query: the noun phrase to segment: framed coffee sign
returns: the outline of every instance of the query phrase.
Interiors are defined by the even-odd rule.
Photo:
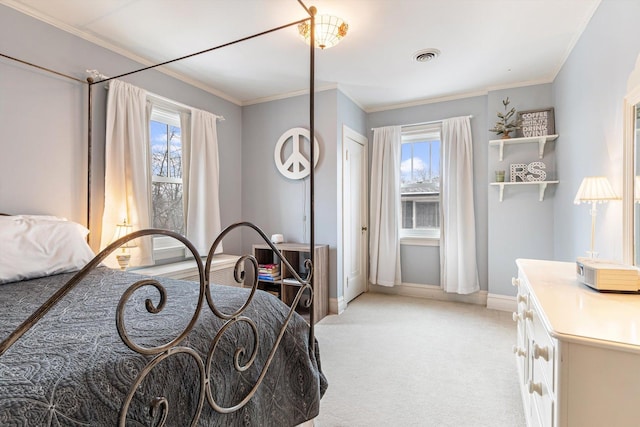
[[[517,116],[518,122],[520,126],[516,133],[516,137],[529,137],[549,135],[555,134],[554,108],[547,108],[545,109],[523,111],[518,111]]]

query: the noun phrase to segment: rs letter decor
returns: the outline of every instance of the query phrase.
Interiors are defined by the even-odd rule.
[[[547,108],[547,109],[520,111],[516,114],[521,124],[516,134],[517,137],[530,137],[550,135],[555,134],[554,108]]]
[[[545,171],[546,165],[542,162],[536,161],[528,164],[522,163],[515,163],[510,165],[510,182],[538,182],[545,181],[547,175]]]

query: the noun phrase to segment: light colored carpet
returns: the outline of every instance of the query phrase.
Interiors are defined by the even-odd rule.
[[[514,356],[511,350],[516,332],[510,313],[492,310],[476,305],[371,293],[366,293],[351,302],[343,314],[328,316],[316,325],[316,335],[320,345],[322,368],[328,379],[329,387],[321,402],[320,414],[315,421],[316,427],[363,427],[386,426],[517,427],[525,425]]]

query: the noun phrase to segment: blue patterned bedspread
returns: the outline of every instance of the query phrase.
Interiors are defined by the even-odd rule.
[[[0,358],[0,426],[117,426],[121,405],[137,375],[151,358],[131,351],[121,340],[116,329],[116,307],[123,292],[141,276],[100,267],[91,273]],[[320,369],[318,351],[310,352],[307,323],[295,313],[275,355],[274,360],[256,394],[244,407],[231,414],[216,413],[205,399],[199,426],[293,426],[317,416],[321,397],[328,384]],[[268,293],[258,291],[245,314],[255,322],[260,342],[255,362],[246,372],[237,372],[233,365],[234,355],[239,346],[246,349],[240,356],[240,363],[245,363],[254,346],[253,332],[246,323],[236,324],[225,333],[212,357],[210,378],[212,395],[220,406],[232,406],[241,401],[255,384],[288,312],[288,307]],[[167,425],[176,426],[188,425],[195,410],[200,391],[200,372],[194,358],[184,354],[176,354],[160,362],[139,388],[127,416],[127,426],[154,425],[159,420],[150,415],[149,402],[154,396],[166,396],[169,402]],[[135,292],[125,310],[126,331],[138,345],[153,346],[168,342],[184,330],[195,311],[199,287],[198,283],[163,279],[168,294],[166,306],[159,314],[151,314],[143,307],[148,297],[158,305],[159,291],[148,286]],[[4,339],[73,275],[62,274],[0,286],[0,340]],[[193,348],[205,362],[214,336],[224,323],[211,312],[205,301],[195,328],[180,345]],[[233,312],[243,304],[249,289],[213,285],[211,293],[217,307],[225,313]]]

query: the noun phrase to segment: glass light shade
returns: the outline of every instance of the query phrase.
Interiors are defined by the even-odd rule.
[[[348,24],[338,17],[329,15],[321,15],[316,17],[315,22],[316,27],[315,34],[315,46],[325,50],[338,44],[342,38],[346,36],[348,29]],[[301,37],[309,44],[311,35],[311,26],[309,20],[298,25],[298,30]]]
[[[607,178],[603,176],[597,176],[593,177],[585,177],[582,182],[575,197],[574,204],[597,202],[601,203],[611,200],[620,200],[613,190]]]

